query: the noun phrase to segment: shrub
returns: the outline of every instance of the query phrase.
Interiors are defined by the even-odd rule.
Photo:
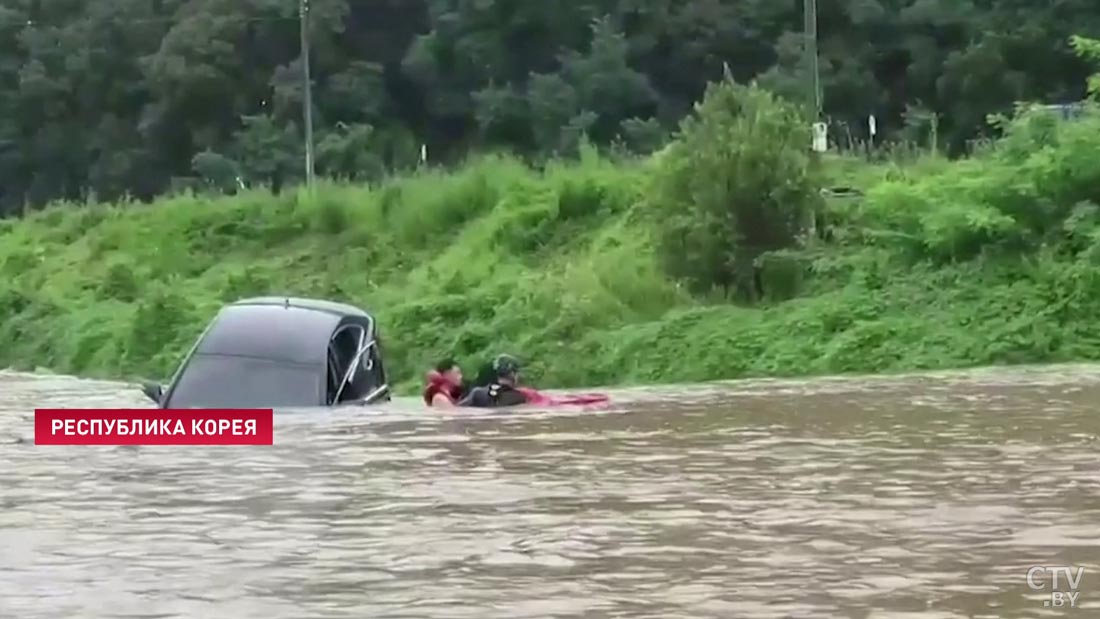
[[[1093,39],[1077,36],[1071,37],[1071,44],[1079,56],[1100,66],[1100,40]],[[1100,73],[1096,73],[1088,78],[1087,88],[1091,96],[1100,99]]]
[[[982,155],[916,180],[885,182],[870,190],[860,210],[865,234],[884,240],[886,245],[910,250],[916,259],[966,260],[992,250],[1016,253],[1035,250],[1044,243],[1064,237],[1067,219],[1076,213],[1074,226],[1079,228],[1088,212],[1074,209],[1079,205],[1100,202],[1100,167],[1095,165],[1096,153],[1100,151],[1100,113],[1090,105],[1075,120],[1064,120],[1042,108],[1022,107],[1012,119],[1003,120],[1005,136]]]
[[[710,85],[695,113],[684,120],[676,140],[661,154],[650,195],[650,203],[660,219],[659,250],[668,275],[685,280],[695,292],[705,292],[720,286],[727,294],[733,289],[741,299],[756,299],[754,281],[755,260],[765,252],[793,247],[803,223],[820,200],[820,184],[812,168],[807,127],[796,107],[755,86],[744,87],[729,80]]]

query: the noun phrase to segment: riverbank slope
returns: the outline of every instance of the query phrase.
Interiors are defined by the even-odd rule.
[[[662,221],[646,209],[651,179],[665,160],[613,161],[588,151],[578,162],[553,164],[537,172],[508,157],[484,157],[454,172],[430,171],[371,187],[324,182],[314,193],[251,190],[232,197],[175,196],[151,204],[61,205],[0,225],[0,365],[106,377],[166,377],[214,313],[226,301],[257,294],[302,295],[350,301],[376,312],[383,330],[389,367],[408,389],[439,356],[452,355],[469,365],[501,350],[528,359],[533,381],[557,387],[709,380],[750,376],[893,371],[1100,359],[1100,158],[1100,115],[1090,110],[1070,123],[1036,111],[1012,121],[1005,138],[964,162],[925,158],[903,165],[830,158],[823,163],[829,185],[856,185],[864,195],[828,199],[815,232],[761,272],[763,297],[750,305],[692,292],[667,275],[655,251]]]

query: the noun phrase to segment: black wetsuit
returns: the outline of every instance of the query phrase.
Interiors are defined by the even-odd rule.
[[[476,387],[469,391],[459,402],[458,406],[488,408],[514,406],[527,404],[527,398],[523,393],[510,386],[494,382],[488,385]]]

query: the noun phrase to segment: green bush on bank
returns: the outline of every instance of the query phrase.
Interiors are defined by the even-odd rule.
[[[711,85],[696,113],[684,120],[681,131],[662,158],[648,202],[659,216],[659,250],[667,273],[688,283],[695,292],[708,292],[716,287],[741,299],[755,300],[760,292],[754,280],[759,268],[759,259],[767,253],[790,248],[819,207],[821,182],[812,168],[807,144],[806,125],[798,108],[765,91],[726,82]]]
[[[887,182],[874,187],[850,224],[869,233],[864,236],[869,241],[876,231],[878,242],[903,247],[916,257],[952,261],[970,259],[984,252],[1030,252],[1045,244],[1061,242],[1071,214],[1078,211],[1074,226],[1088,223],[1080,218],[1083,209],[1100,199],[1100,166],[1096,162],[1100,119],[1093,109],[1069,123],[1042,109],[1025,109],[1012,121],[1006,123],[1006,136],[988,150],[969,160],[956,163],[942,173],[916,180]]]
[[[167,376],[222,303],[258,293],[341,299],[373,310],[381,321],[390,369],[406,389],[441,355],[455,355],[468,365],[504,349],[530,360],[532,378],[547,386],[572,387],[614,383],[691,381],[748,376],[945,368],[979,364],[1087,359],[1100,356],[1100,270],[1100,165],[1100,115],[1091,109],[1075,122],[1056,122],[1040,112],[1026,111],[1011,121],[1005,138],[968,161],[898,168],[827,159],[821,175],[864,188],[864,199],[817,201],[818,178],[798,149],[795,122],[754,88],[716,85],[671,148],[647,160],[615,162],[587,149],[579,161],[533,170],[508,157],[483,157],[454,172],[426,171],[371,186],[323,182],[313,193],[249,191],[228,198],[181,194],[150,205],[60,205],[0,226],[0,364],[96,376]],[[743,241],[763,215],[781,234],[779,261],[757,260],[766,295],[731,302],[698,291],[723,281]],[[667,242],[673,230],[690,230],[711,245],[677,264]],[[799,214],[820,208],[826,225],[812,234],[794,235]],[[710,273],[710,281],[689,281],[697,273]]]

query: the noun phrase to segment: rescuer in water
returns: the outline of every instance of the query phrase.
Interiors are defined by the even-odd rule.
[[[427,375],[427,384],[422,394],[425,402],[428,406],[445,407],[453,407],[462,398],[464,391],[462,383],[463,377],[461,369],[453,359],[448,358],[442,361],[431,371]]]
[[[477,382],[487,379],[487,384],[478,384],[473,388],[458,402],[458,406],[469,407],[489,408],[515,406],[529,403],[529,392],[518,386],[520,364],[518,360],[508,355],[498,355],[489,366],[489,372],[483,371]]]
[[[426,404],[430,406],[450,407],[454,406],[488,408],[516,406],[525,404],[539,406],[577,406],[606,405],[609,401],[607,394],[577,394],[555,397],[550,396],[530,387],[519,384],[520,361],[509,355],[499,355],[481,368],[473,383],[464,382],[461,370],[452,359],[446,359],[428,374],[428,384],[425,388],[423,395]]]

